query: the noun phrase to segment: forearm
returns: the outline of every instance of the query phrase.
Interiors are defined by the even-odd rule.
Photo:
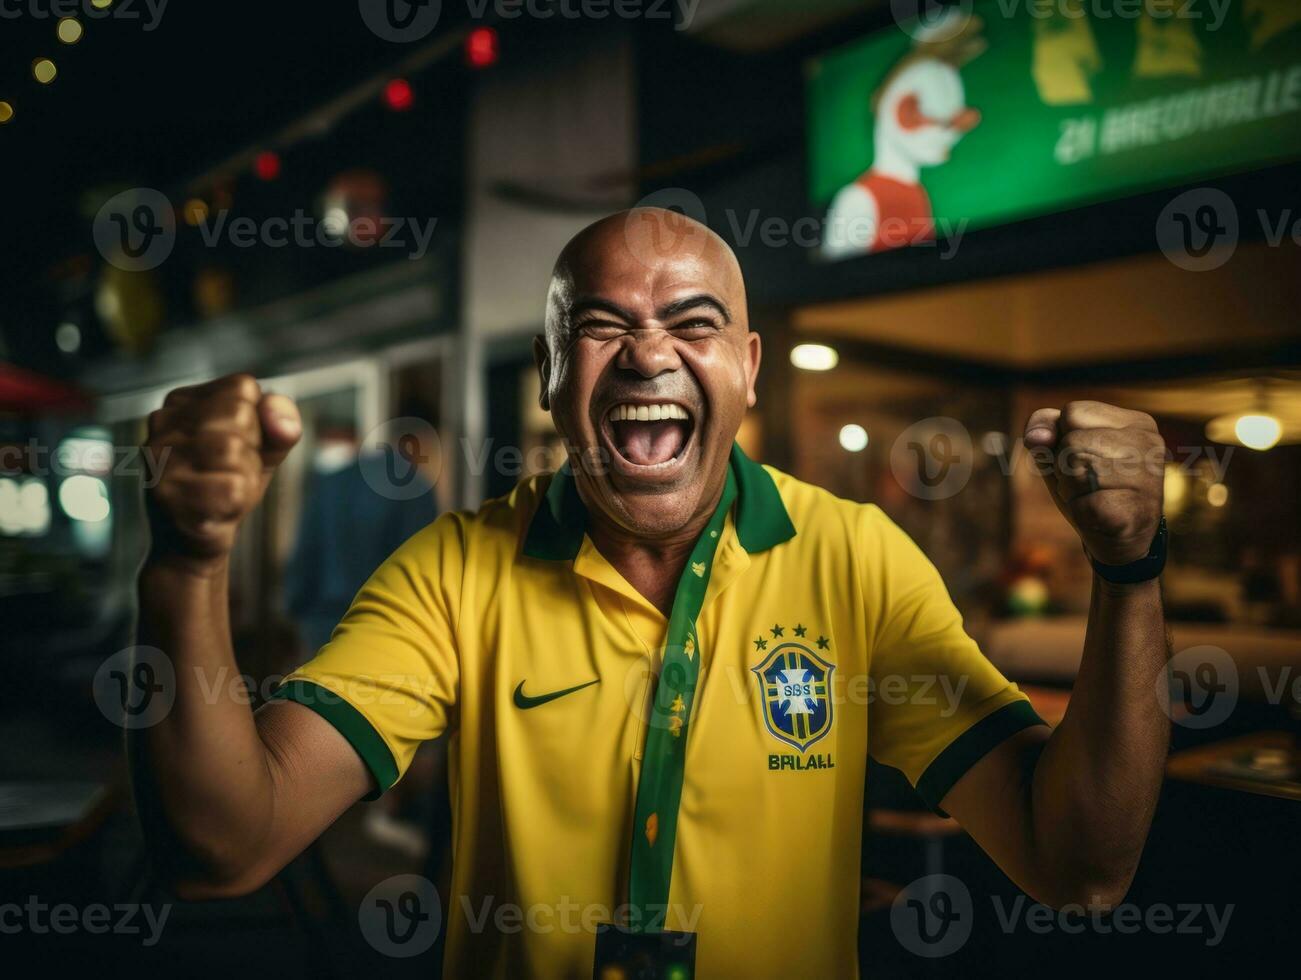
[[[1155,694],[1169,655],[1158,579],[1131,586],[1113,585],[1095,577],[1083,657],[1065,717],[1049,739],[1035,767],[1030,794],[1032,832],[1037,866],[1052,870],[1052,880],[1068,883],[1073,891],[1106,902],[1119,902],[1132,880],[1158,798],[1169,741],[1169,719]]]
[[[171,660],[175,671],[175,700],[168,714],[155,724],[130,733],[129,748],[138,806],[153,847],[163,850],[171,875],[221,881],[234,879],[257,860],[259,849],[270,829],[274,790],[270,761],[243,691],[230,639],[226,562],[205,570],[148,562],[139,575],[140,620],[138,644],[158,648]]]

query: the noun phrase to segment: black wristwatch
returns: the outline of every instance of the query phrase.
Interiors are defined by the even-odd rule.
[[[1103,579],[1114,584],[1136,584],[1155,578],[1161,574],[1166,563],[1168,535],[1166,521],[1164,515],[1160,520],[1157,531],[1146,555],[1138,560],[1122,565],[1110,565],[1099,562],[1090,555],[1089,558],[1094,570]]]

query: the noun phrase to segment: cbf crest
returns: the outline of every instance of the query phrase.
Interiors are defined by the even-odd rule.
[[[833,725],[833,700],[831,694],[831,678],[835,667],[799,640],[783,640],[781,626],[775,626],[773,638],[755,644],[761,650],[774,643],[764,660],[753,668],[760,688],[760,708],[766,728],[773,736],[803,752],[826,735]],[[829,644],[825,637],[819,637],[819,644],[824,651]],[[801,626],[795,629],[797,637],[805,632]]]

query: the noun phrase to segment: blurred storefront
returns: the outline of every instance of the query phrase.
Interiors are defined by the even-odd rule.
[[[268,388],[296,398],[304,415],[304,438],[238,543],[232,592],[241,666],[261,678],[305,659],[309,645],[287,608],[285,578],[312,491],[322,477],[363,459],[402,420],[436,435],[421,438],[422,468],[431,475],[425,521],[452,504],[457,469],[451,453],[444,469],[441,443],[454,444],[462,406],[460,323],[464,90],[463,30],[424,45],[404,62],[422,72],[414,83],[389,68],[325,102],[321,92],[297,105],[299,115],[274,132],[240,131],[231,138],[258,142],[234,147],[194,175],[155,187],[99,186],[86,194],[89,235],[67,236],[67,257],[51,267],[7,309],[9,322],[53,323],[46,352],[36,330],[11,334],[13,352],[70,380],[43,388],[76,394],[47,404],[25,391],[14,415],[0,416],[0,447],[8,452],[0,485],[0,598],[12,638],[48,653],[23,664],[37,679],[81,686],[105,657],[129,644],[133,626],[134,578],[146,539],[139,494],[160,463],[140,455],[147,417],[171,389],[235,371],[251,372]],[[133,214],[159,215],[155,228],[132,249],[127,244]],[[127,214],[121,247],[104,235],[112,211]],[[34,508],[50,520],[15,529]],[[69,469],[50,461],[61,457],[94,462]]]
[[[1007,10],[977,1],[928,24],[896,25],[890,11],[817,5],[805,16],[762,19],[763,4],[743,5],[662,43],[678,63],[685,48],[699,69],[662,77],[654,49],[639,62],[645,199],[700,215],[738,248],[751,292],[752,319],[765,338],[764,384],[758,416],[765,458],[844,495],[879,503],[927,548],[978,632],[1009,616],[1080,615],[1088,602],[1087,564],[1020,450],[1019,435],[1032,408],[1084,398],[1112,401],[1154,414],[1167,440],[1167,506],[1175,545],[1166,585],[1173,619],[1246,628],[1298,626],[1298,492],[1301,488],[1301,330],[1297,326],[1296,158],[1301,154],[1301,16],[1287,3],[1234,6],[1213,26],[1142,9],[1125,18],[1057,4]],[[1065,679],[1079,650],[1072,634],[1062,666],[1045,672]]]

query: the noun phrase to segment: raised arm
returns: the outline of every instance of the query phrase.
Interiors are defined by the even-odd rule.
[[[1158,578],[1123,586],[1095,577],[1082,660],[1065,717],[1053,732],[1039,725],[1012,736],[968,770],[941,802],[1018,885],[1045,904],[1115,905],[1122,900],[1132,880],[1156,806],[1168,747],[1170,723],[1155,693],[1169,656]],[[1126,565],[1147,555],[1161,517],[1164,446],[1151,417],[1098,402],[1072,402],[1062,410],[1042,409],[1032,414],[1024,435],[1056,504],[1080,535],[1088,554],[1106,566]]]
[[[139,580],[139,645],[159,648],[175,667],[176,696],[173,706],[157,724],[130,732],[128,741],[137,805],[157,869],[182,898],[203,898],[244,894],[261,886],[376,784],[355,750],[327,721],[299,703],[273,702],[254,714],[244,700],[230,693],[238,671],[231,644],[228,605],[229,556],[241,521],[259,504],[276,468],[300,437],[301,419],[291,399],[263,394],[252,376],[236,375],[170,393],[161,409],[150,415],[147,446],[162,462],[162,476],[145,495],[152,540]]]

